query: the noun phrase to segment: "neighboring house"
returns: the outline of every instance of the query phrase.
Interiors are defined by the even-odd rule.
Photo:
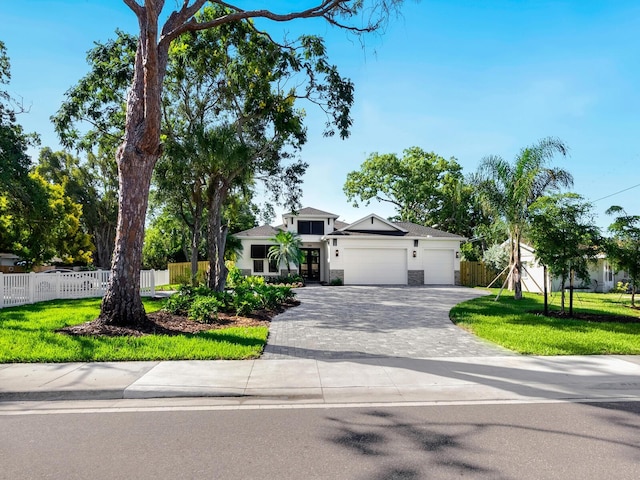
[[[627,276],[625,272],[616,272],[604,254],[599,254],[595,262],[590,262],[589,267],[590,282],[588,284],[579,279],[575,279],[575,287],[585,291],[605,293],[614,288],[619,281],[626,281]],[[531,246],[521,243],[521,255],[523,267],[522,272],[522,289],[527,292],[542,293],[544,285],[544,270],[535,257],[535,251]],[[553,278],[550,282],[549,291],[559,291],[561,288],[561,278]],[[565,287],[569,287],[569,281],[567,278]]]
[[[20,272],[25,271],[20,267],[16,264],[21,260],[19,256],[11,253],[0,253],[0,272],[7,273]]]
[[[274,244],[271,240],[279,229],[296,232],[301,237],[304,260],[300,266],[300,274],[308,281],[330,282],[339,278],[344,284],[367,285],[385,284],[404,285],[442,284],[447,285],[459,284],[460,258],[460,244],[466,238],[408,222],[391,222],[373,213],[351,224],[338,221],[338,215],[311,208],[304,208],[295,213],[283,214],[283,224],[278,227],[266,225],[234,234],[242,242],[243,250],[236,263],[245,275],[275,276],[287,273],[286,265],[276,265],[267,258],[269,247]],[[292,265],[292,272],[298,269]]]

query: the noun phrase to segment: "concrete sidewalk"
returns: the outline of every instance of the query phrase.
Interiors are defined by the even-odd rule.
[[[417,358],[379,357],[333,360],[298,359],[282,360],[139,362],[47,364],[0,364],[0,401],[133,399],[179,397],[219,397],[239,400],[298,401],[323,404],[346,403],[516,401],[573,400],[640,400],[640,356],[568,356],[546,357],[506,356],[502,357],[447,357]]]

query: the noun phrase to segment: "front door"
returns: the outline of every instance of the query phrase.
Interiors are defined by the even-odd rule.
[[[300,266],[301,274],[306,281],[320,281],[320,248],[302,248],[303,256],[303,261]]]

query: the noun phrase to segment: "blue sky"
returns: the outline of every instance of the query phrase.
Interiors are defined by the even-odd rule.
[[[292,24],[261,24],[275,35],[309,33],[324,35],[331,60],[356,84],[356,101],[352,111],[354,123],[350,139],[322,138],[323,117],[317,109],[306,105],[309,141],[302,151],[302,158],[310,164],[304,185],[303,204],[339,214],[343,220],[353,221],[372,212],[387,216],[394,212],[389,206],[375,203],[354,210],[341,190],[348,172],[357,169],[370,153],[399,153],[414,145],[447,157],[455,156],[467,174],[475,171],[482,157],[495,154],[511,161],[521,148],[549,135],[560,138],[571,148],[568,158],[558,158],[555,164],[572,172],[575,182],[573,190],[594,203],[598,225],[605,228],[611,221],[603,212],[614,203],[625,207],[629,213],[640,214],[640,93],[640,43],[636,34],[640,31],[640,4],[636,1],[425,0],[406,3],[399,18],[392,20],[381,35],[368,36],[364,46],[345,33],[318,21],[299,21]],[[48,118],[57,111],[65,91],[87,72],[86,53],[95,42],[113,38],[115,28],[136,33],[137,26],[133,14],[121,1],[57,0],[0,0],[1,39],[5,42],[12,65],[11,94],[22,97],[31,110],[18,119],[26,130],[40,133],[43,147],[60,148]],[[271,9],[285,11],[312,3],[271,1]],[[167,8],[176,2],[167,0]]]

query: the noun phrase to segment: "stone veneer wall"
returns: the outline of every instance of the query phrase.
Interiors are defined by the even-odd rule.
[[[338,270],[330,270],[330,281],[335,280],[333,279],[339,278],[342,282],[344,285],[344,272],[343,268]]]
[[[454,273],[454,284],[457,285],[461,285],[461,275],[460,270],[455,270]]]
[[[408,284],[409,286],[413,286],[424,285],[424,270],[408,270]]]

